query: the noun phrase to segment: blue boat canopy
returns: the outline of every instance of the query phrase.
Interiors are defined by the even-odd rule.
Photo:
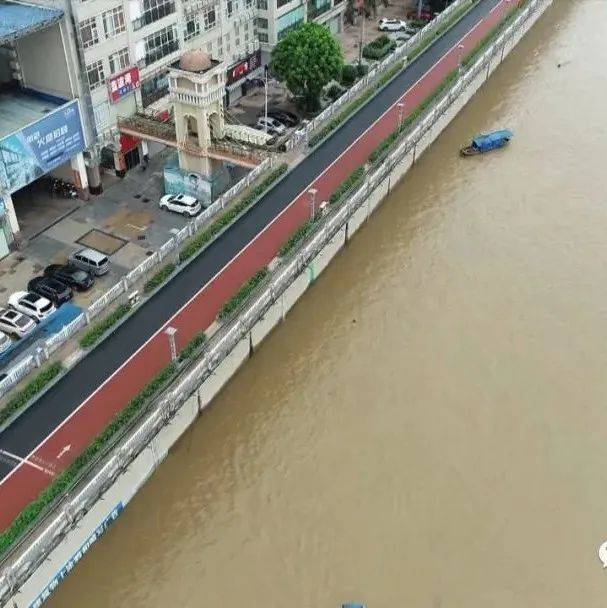
[[[495,147],[512,138],[514,134],[509,130],[502,130],[478,136],[473,139],[473,146],[481,150],[486,149],[490,149]]]
[[[64,14],[63,10],[13,2],[0,1],[0,44],[4,44],[24,37],[35,32],[49,27],[60,20]]]

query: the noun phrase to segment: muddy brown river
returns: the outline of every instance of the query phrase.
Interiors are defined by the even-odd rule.
[[[603,0],[558,1],[323,275],[174,450],[163,466],[47,604],[53,608],[201,608],[338,608],[343,601],[361,600],[370,608],[572,608],[603,608],[607,601],[607,575],[597,557],[597,548],[607,537],[607,155],[606,107],[607,6]],[[508,127],[517,134],[508,150],[462,161],[456,152],[474,133]]]

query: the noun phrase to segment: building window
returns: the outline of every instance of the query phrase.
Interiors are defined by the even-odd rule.
[[[298,27],[303,23],[305,16],[305,6],[299,6],[278,18],[277,23],[277,37],[279,41],[289,32]]]
[[[188,41],[189,40],[200,35],[201,30],[200,25],[200,20],[196,17],[190,17],[186,22],[184,32],[184,40]]]
[[[258,35],[259,42],[264,43],[268,43],[269,40],[268,35],[269,34],[265,33],[260,32]]]
[[[85,20],[80,23],[80,36],[82,43],[83,48],[88,48],[99,42],[99,39],[95,16]]]
[[[149,65],[178,50],[179,48],[179,43],[175,24],[162,29],[150,35],[145,38],[145,64]]]
[[[93,112],[96,130],[98,135],[104,133],[109,127],[110,114],[109,107],[109,103],[105,101],[93,107]]]
[[[209,7],[204,9],[203,13],[204,29],[208,30],[212,28],[216,25],[216,13],[214,7]]]
[[[229,19],[232,16],[233,12],[233,2],[232,0],[228,0],[227,3],[227,15]]]
[[[94,89],[104,84],[105,77],[102,60],[98,60],[93,63],[88,65],[86,69],[88,81],[91,89]]]
[[[110,74],[114,74],[119,72],[127,68],[130,64],[130,60],[129,51],[128,47],[127,47],[109,56],[109,62]]]
[[[257,19],[256,17],[256,26],[261,29],[268,29],[268,21],[267,19],[258,17]]]
[[[165,71],[165,73],[157,75],[149,79],[142,81],[141,88],[142,103],[144,108],[167,95],[169,87],[168,75]]]
[[[266,10],[268,9],[268,5],[267,0],[257,0],[257,8],[261,10]]]
[[[103,20],[105,34],[108,39],[126,31],[126,27],[125,23],[124,14],[122,7],[117,7],[109,11],[104,12],[102,16]]]
[[[137,30],[146,25],[153,23],[162,18],[175,12],[175,4],[174,0],[143,0],[143,10],[142,15],[133,20],[133,28]]]

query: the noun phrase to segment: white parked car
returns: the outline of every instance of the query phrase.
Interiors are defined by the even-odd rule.
[[[10,296],[8,302],[11,307],[20,312],[39,322],[57,310],[50,300],[38,294],[24,291],[14,293]]]
[[[162,197],[159,204],[160,208],[172,211],[192,217],[200,213],[202,207],[199,201],[194,197],[182,194],[174,195],[169,194]]]
[[[12,344],[12,342],[9,336],[3,332],[0,331],[0,354],[3,353],[9,349]]]
[[[10,335],[20,338],[25,336],[32,332],[36,326],[35,322],[27,316],[13,309],[0,309],[0,330]]]
[[[286,129],[285,125],[276,119],[271,117],[260,117],[257,122],[255,126],[256,129],[264,131],[271,135],[281,135],[285,133]]]
[[[378,27],[379,31],[406,31],[409,29],[406,21],[395,19],[383,18],[379,20]]]

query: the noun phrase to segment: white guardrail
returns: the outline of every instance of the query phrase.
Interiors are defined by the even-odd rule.
[[[14,550],[14,554],[5,558],[0,579],[0,604],[11,596],[61,540],[150,441],[171,419],[190,395],[212,374],[219,364],[247,334],[307,266],[365,202],[370,192],[383,182],[398,162],[406,156],[463,91],[504,47],[506,43],[544,0],[530,0],[529,4],[472,66],[463,73],[437,104],[420,119],[419,123],[385,159],[381,165],[368,175],[362,185],[345,201],[329,213],[303,247],[280,265],[230,322],[226,323],[208,342],[201,357],[172,389],[155,403],[138,427],[130,431],[101,467],[81,488],[65,499],[55,515],[50,517],[35,539],[30,535],[26,548]]]
[[[128,273],[125,277],[89,306],[85,312],[37,348],[36,354],[24,357],[5,372],[6,376],[0,383],[0,398],[7,393],[30,372],[44,364],[53,352],[59,348],[76,333],[87,325],[109,305],[128,292],[137,280],[148,273],[176,250],[183,241],[197,233],[208,221],[218,213],[236,196],[251,184],[259,175],[272,167],[274,162],[273,157],[269,157],[226,192],[157,251]],[[473,5],[479,0],[455,0],[452,4],[415,35],[379,63],[363,78],[314,119],[293,134],[287,143],[287,148],[291,149],[306,142],[311,132],[330,119],[345,105],[355,98],[379,76],[391,69],[398,61],[405,60],[408,53],[431,36],[457,11],[467,5]]]
[[[160,249],[147,258],[89,306],[86,310],[67,325],[59,332],[37,346],[36,353],[26,356],[5,371],[6,376],[0,383],[0,398],[33,370],[44,364],[55,350],[59,348],[77,332],[88,325],[105,309],[123,295],[127,295],[137,281],[158,266],[170,255],[178,252],[179,246],[188,238],[195,235],[235,197],[248,187],[259,176],[273,167],[275,163],[274,156],[267,158],[221,196],[217,200],[160,247]]]

